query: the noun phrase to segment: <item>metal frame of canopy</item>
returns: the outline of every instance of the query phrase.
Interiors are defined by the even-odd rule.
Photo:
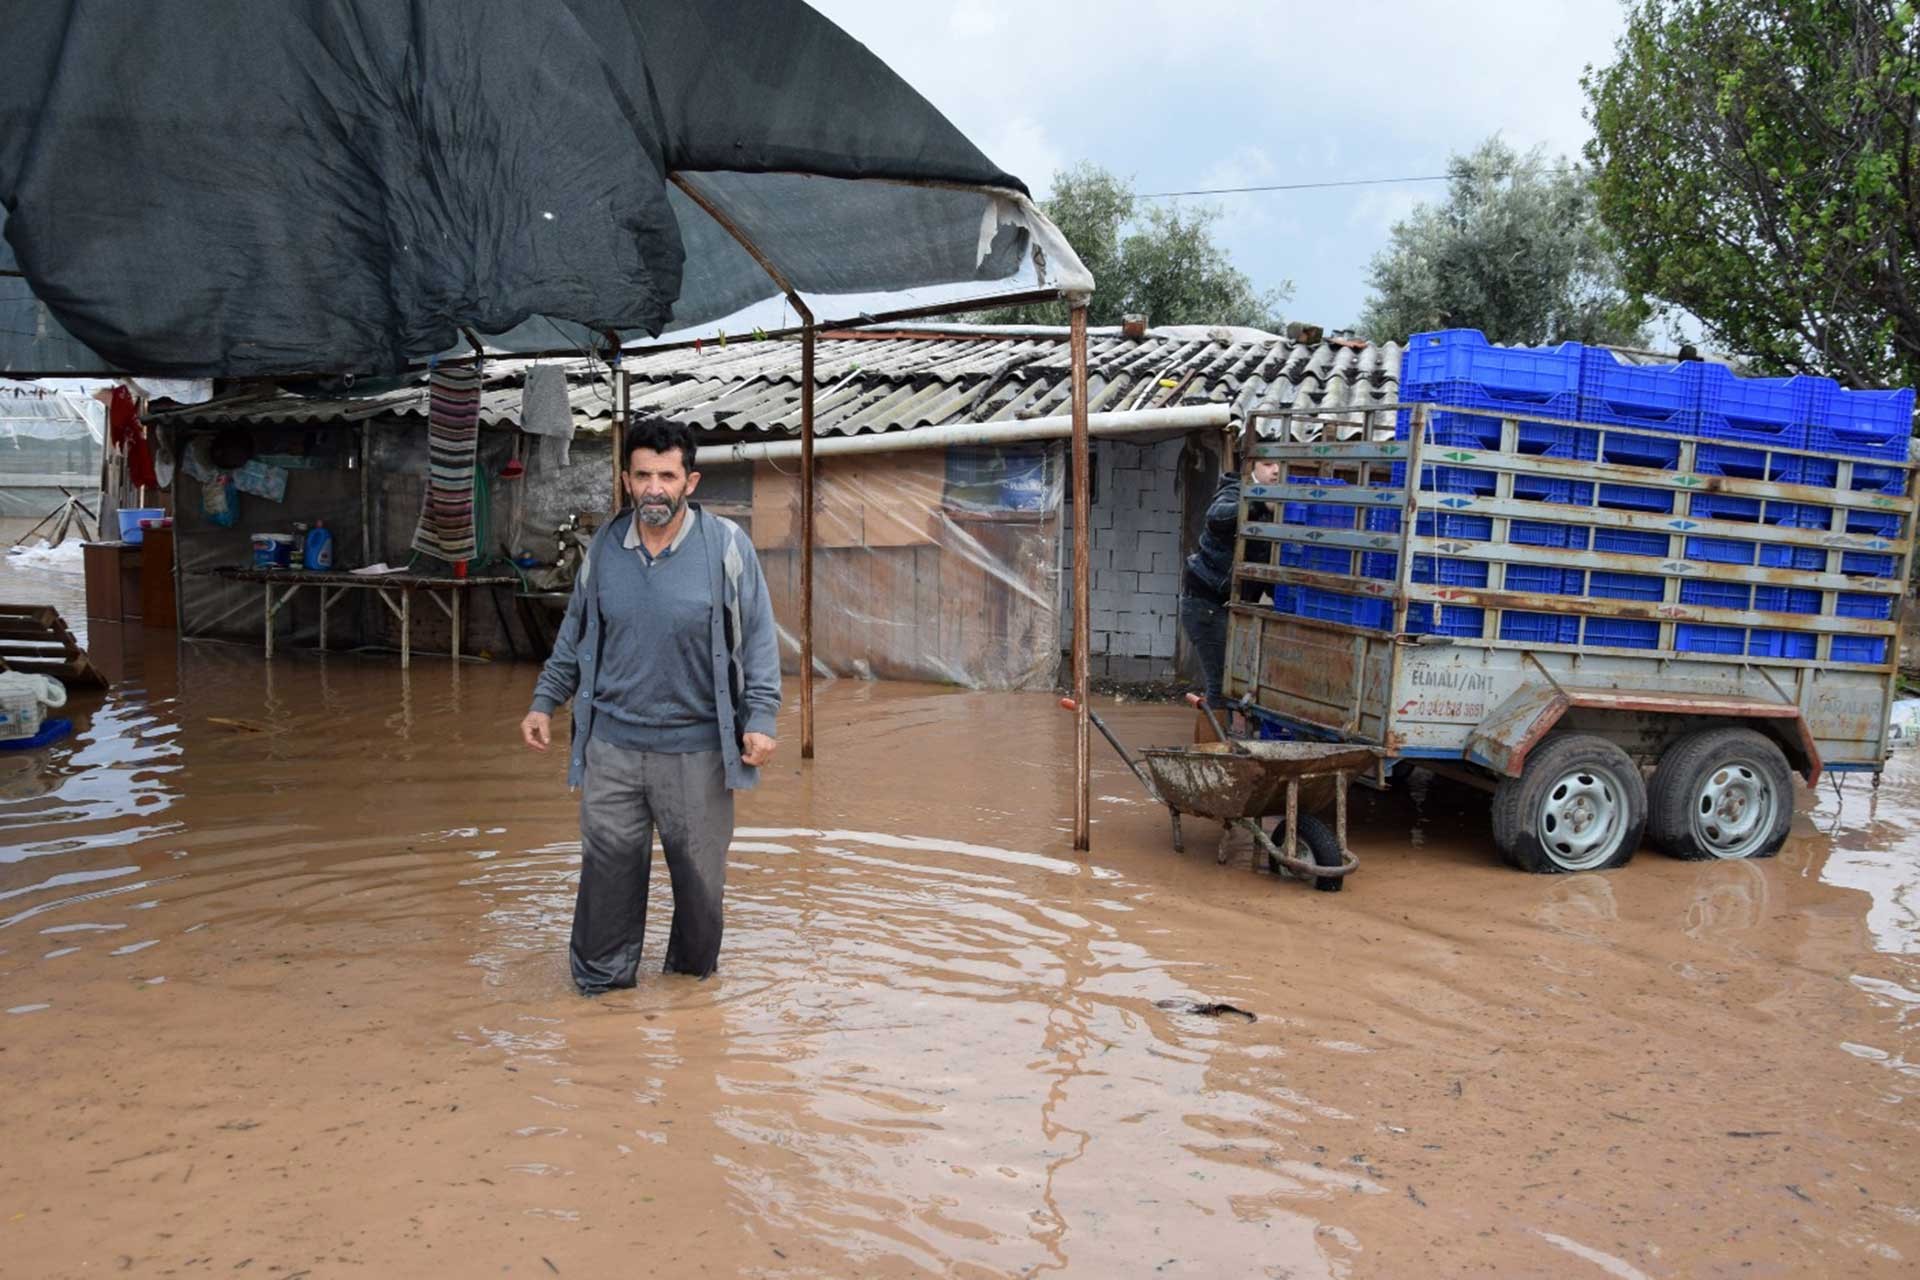
[[[1090,726],[1089,721],[1090,537],[1087,345],[1087,293],[1051,288],[978,298],[873,317],[876,321],[957,313],[991,304],[1066,299],[1070,309],[1073,514],[1074,521],[1072,658],[1076,711],[1074,844],[1077,851],[1090,849]],[[800,590],[801,758],[809,761],[815,756],[813,627],[815,378],[816,318],[786,273],[720,208],[677,174],[668,179],[734,239],[766,273],[801,319],[800,424]],[[619,378],[619,415],[614,425],[614,504],[618,509],[630,375],[623,370]],[[945,183],[909,182],[901,185],[942,187],[1012,197],[1017,193]]]
[[[960,313],[985,306],[1065,299],[1070,309],[1073,518],[1073,692],[1076,705],[1074,846],[1078,850],[1090,849],[1089,635],[1091,616],[1087,334],[1088,294],[1063,287],[1027,289],[875,314],[865,319],[882,322]],[[676,173],[668,179],[751,256],[801,318],[801,325],[768,335],[801,337],[800,517],[801,567],[801,758],[809,761],[815,756],[813,626],[814,529],[814,367],[817,320],[786,272],[766,255],[729,216],[689,182]],[[619,368],[617,380],[618,406],[612,433],[612,501],[615,512],[620,508],[625,423],[630,407],[630,374]],[[960,184],[873,178],[880,182],[968,191],[1021,201],[1020,193]],[[446,358],[446,364],[482,359],[479,342],[469,333],[476,355]],[[70,369],[42,374],[11,372],[11,377],[76,376]],[[616,333],[607,335],[616,366],[622,346]],[[125,376],[125,370],[102,370],[102,376]],[[546,354],[578,355],[577,347]],[[515,351],[516,356],[542,354]]]

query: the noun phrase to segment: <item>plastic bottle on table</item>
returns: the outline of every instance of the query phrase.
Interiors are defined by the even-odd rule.
[[[323,521],[317,521],[306,537],[305,562],[308,568],[317,571],[332,570],[334,562],[334,550],[332,536]]]

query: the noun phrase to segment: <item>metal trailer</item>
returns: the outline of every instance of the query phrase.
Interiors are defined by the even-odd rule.
[[[1491,790],[1494,841],[1509,863],[1538,873],[1620,866],[1645,838],[1678,858],[1768,857],[1784,843],[1793,811],[1792,772],[1814,785],[1823,772],[1880,772],[1890,751],[1889,709],[1896,695],[1901,617],[1914,546],[1916,503],[1911,464],[1842,459],[1739,442],[1423,403],[1356,412],[1258,413],[1247,420],[1241,460],[1276,459],[1283,465],[1278,484],[1243,483],[1224,684],[1229,699],[1308,738],[1377,746],[1381,761],[1362,781],[1380,788],[1413,763]],[[1517,445],[1522,423],[1573,429],[1607,435],[1659,436],[1677,446],[1677,465],[1667,470],[1524,453]],[[1633,600],[1509,590],[1508,565],[1658,577],[1660,599]],[[1626,619],[1657,639],[1655,648],[1503,640],[1502,618],[1514,611],[1579,617],[1580,640]],[[1378,629],[1279,612],[1249,597],[1304,587],[1390,602],[1390,626]],[[1794,631],[1812,656],[1780,658],[1681,651],[1676,632],[1684,624]],[[1671,490],[1674,510],[1662,513],[1517,499],[1516,482],[1537,493],[1542,480]],[[1819,592],[1818,614],[1715,607],[1682,601],[1682,583],[1703,580]],[[1515,520],[1664,536],[1665,556],[1597,551],[1584,535],[1573,548],[1524,545],[1509,538]],[[1728,445],[1767,454],[1764,476],[1791,475],[1790,459],[1816,457],[1839,473],[1833,488],[1700,472],[1697,450]],[[1822,571],[1688,560],[1692,538],[1740,539],[1766,547],[1823,548]],[[1695,515],[1690,493],[1825,507],[1827,529]],[[1501,419],[1499,448],[1463,449],[1429,442],[1427,424],[1436,411]],[[1410,607],[1483,609],[1481,638],[1409,633]],[[1350,529],[1249,519],[1249,508],[1261,503],[1356,508]],[[1495,475],[1492,493],[1432,492],[1405,482],[1428,466],[1469,467]],[[1489,562],[1486,588],[1415,581],[1415,561],[1437,556]],[[1347,574],[1282,563],[1288,543],[1347,553]],[[1839,594],[1893,596],[1888,620],[1835,616]],[[1885,637],[1885,662],[1835,662],[1837,637]],[[1491,521],[1491,537],[1466,542],[1437,520],[1422,537],[1421,517],[1466,514]],[[1843,551],[1897,556],[1892,578],[1847,576]],[[1902,495],[1853,490],[1856,466],[1898,469]],[[1847,532],[1850,512],[1899,516],[1897,537]],[[1363,574],[1368,552],[1398,556],[1391,579]],[[1397,531],[1385,532],[1369,512],[1398,511]],[[1394,416],[1407,410],[1410,438],[1394,439]],[[1262,439],[1258,420],[1277,421],[1277,440]]]

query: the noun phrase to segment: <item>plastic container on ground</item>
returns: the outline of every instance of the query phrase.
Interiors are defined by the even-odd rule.
[[[1810,418],[1809,447],[1819,452],[1904,462],[1909,460],[1913,425],[1914,391],[1910,388],[1891,391],[1851,391],[1831,383],[1815,404]]]
[[[32,739],[40,732],[46,708],[65,706],[66,690],[59,680],[47,676],[11,671],[0,671],[0,740]]]
[[[1691,434],[1698,420],[1700,363],[1643,366],[1623,364],[1612,352],[1601,348],[1585,348],[1579,363],[1580,418],[1588,422],[1650,427]]]

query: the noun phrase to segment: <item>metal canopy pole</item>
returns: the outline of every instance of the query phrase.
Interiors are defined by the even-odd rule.
[[[813,578],[815,476],[814,468],[815,360],[815,326],[809,313],[802,335],[800,472],[801,596],[802,613],[800,647],[801,685],[801,759],[810,760],[814,757]]]
[[[782,291],[802,322],[801,435],[801,577],[802,607],[800,664],[801,668],[802,760],[814,758],[813,722],[812,601],[814,479],[812,457],[814,400],[813,369],[815,317],[789,279],[722,210],[683,177],[675,174],[669,179],[738,243]]]
[[[1073,487],[1073,598],[1072,653],[1076,710],[1076,764],[1074,848],[1083,852],[1090,849],[1089,667],[1091,614],[1090,525],[1090,450],[1088,434],[1088,402],[1087,299],[1070,297],[1070,337]]]

